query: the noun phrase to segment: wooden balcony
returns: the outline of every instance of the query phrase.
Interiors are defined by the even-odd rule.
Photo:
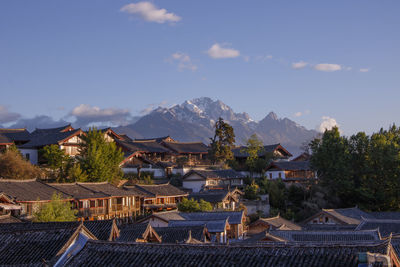
[[[78,210],[78,216],[81,217],[89,217],[101,215],[105,215],[107,212],[107,211],[106,207],[96,207],[94,208],[82,208]]]

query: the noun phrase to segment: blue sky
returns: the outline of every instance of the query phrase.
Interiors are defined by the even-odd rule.
[[[33,1],[5,0],[0,2],[0,124],[11,125],[17,120],[42,115],[50,116],[55,119],[78,120],[90,114],[100,122],[107,120],[114,121],[117,116],[135,116],[152,106],[178,104],[188,99],[204,96],[222,100],[237,112],[248,112],[253,119],[260,120],[270,111],[276,112],[279,117],[287,117],[309,128],[317,128],[324,119],[328,125],[336,121],[345,135],[361,131],[373,132],[392,123],[400,124],[400,67],[400,1],[339,1],[235,1],[229,0],[207,1],[133,1],[103,0],[67,1],[41,0]]]

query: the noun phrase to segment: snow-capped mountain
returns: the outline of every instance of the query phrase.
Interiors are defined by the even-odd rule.
[[[148,114],[142,117],[135,123],[127,126],[115,128],[117,132],[129,134],[133,138],[146,138],[169,135],[180,141],[202,141],[208,144],[209,138],[213,136],[215,122],[220,117],[233,126],[235,131],[236,139],[237,144],[244,144],[247,139],[254,133],[266,144],[280,143],[296,152],[303,143],[311,140],[318,133],[313,130],[308,130],[304,127],[287,118],[280,119],[274,112],[270,112],[265,118],[258,122],[252,120],[247,113],[236,113],[227,105],[219,100],[213,100],[207,97],[188,100],[181,104],[168,108],[158,107]]]

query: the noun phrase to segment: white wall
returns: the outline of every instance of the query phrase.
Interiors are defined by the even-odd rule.
[[[29,161],[33,164],[37,165],[38,163],[38,150],[36,149],[19,149],[24,158],[27,158],[27,154],[29,154]]]
[[[282,179],[285,179],[285,175],[284,171],[267,171],[265,174],[268,179],[271,179],[270,174],[272,174],[272,179],[278,179],[279,177],[279,172],[280,174]]]
[[[198,175],[194,173],[184,179],[183,182],[183,187],[188,189],[192,189],[193,192],[199,192],[206,183],[206,180]]]

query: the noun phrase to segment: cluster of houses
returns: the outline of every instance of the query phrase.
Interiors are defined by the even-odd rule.
[[[89,221],[38,223],[16,221],[9,215],[0,217],[0,265],[15,266],[108,266],[135,266],[139,265],[152,266],[389,266],[400,266],[400,212],[364,212],[356,207],[345,209],[332,209],[322,210],[298,225],[279,216],[268,218],[262,218],[250,224],[246,224],[246,217],[243,211],[230,211],[186,213],[174,211],[166,211],[152,214],[134,223],[118,223],[116,219]]]

